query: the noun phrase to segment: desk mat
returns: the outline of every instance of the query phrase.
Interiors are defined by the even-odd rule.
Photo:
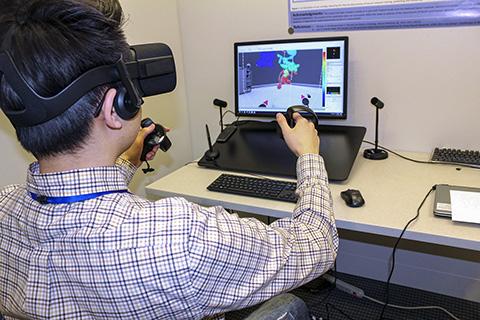
[[[236,131],[226,143],[215,142],[213,149],[219,151],[219,157],[211,162],[203,156],[198,163],[200,166],[222,170],[244,172],[287,177],[296,177],[296,156],[290,151],[278,132],[276,122],[249,121],[238,125]],[[319,130],[320,140],[320,153],[324,159],[330,181],[342,181],[347,179],[360,147],[366,131],[366,127],[321,125]]]

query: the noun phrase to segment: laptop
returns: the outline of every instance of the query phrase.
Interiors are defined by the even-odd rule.
[[[434,215],[442,217],[446,217],[451,218],[452,214],[451,208],[450,191],[452,190],[472,192],[480,192],[479,188],[468,187],[458,186],[454,186],[446,184],[438,184],[435,192],[434,207],[433,211]]]

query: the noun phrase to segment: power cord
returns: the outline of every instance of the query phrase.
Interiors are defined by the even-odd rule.
[[[365,294],[363,290],[359,288],[345,282],[337,278],[327,274],[322,276],[329,282],[333,284],[336,283],[335,287],[342,291],[354,296],[355,297],[360,299],[365,298],[373,302],[378,304],[385,305],[385,302],[380,301]],[[404,310],[428,310],[433,309],[443,311],[453,319],[456,320],[460,320],[460,319],[444,308],[439,306],[415,306],[417,307],[402,306],[394,304],[388,304],[389,307],[396,308]],[[343,312],[340,313],[350,319],[352,318]],[[338,311],[342,311],[336,307],[334,309]],[[331,308],[334,305],[330,304]],[[328,316],[328,308],[327,311],[327,318]],[[386,320],[388,318],[382,318]]]
[[[329,307],[337,311],[349,320],[355,320],[343,311],[334,305],[330,303],[326,303],[327,316],[326,320],[330,320],[330,312]]]
[[[447,314],[453,319],[457,320],[461,320],[460,319],[444,308],[439,306],[423,306],[411,307],[403,306],[392,304],[388,304],[389,307],[391,307],[406,310],[419,310],[430,309],[434,309],[442,311]],[[365,298],[375,303],[384,305],[385,303],[376,299],[373,298],[366,295],[364,295]]]
[[[454,162],[437,162],[429,160],[425,161],[426,160],[419,160],[407,157],[388,148],[380,145],[378,145],[378,147],[387,151],[405,160],[411,161],[417,163],[425,164],[444,165],[453,165],[459,167],[464,167],[476,169],[480,169],[480,166],[466,164]],[[364,140],[362,142],[373,145],[375,145],[376,144],[370,141]]]
[[[236,116],[236,120],[231,124],[233,124],[237,123],[239,119],[239,118],[240,117],[235,115],[235,113],[230,110],[226,110],[224,113],[223,111],[222,118],[228,113],[234,114],[232,115]],[[219,121],[219,126],[220,124],[220,119]]]
[[[395,256],[398,245],[405,232],[409,225],[419,217],[421,208],[422,208],[426,200],[432,192],[436,189],[436,185],[435,185],[431,187],[431,188],[425,196],[417,210],[415,217],[414,217],[406,224],[396,242],[393,249],[392,256],[392,264],[386,285],[386,300],[382,309],[382,311],[379,319],[382,320],[385,310],[389,303],[389,296],[390,282],[394,271],[395,265]]]
[[[419,217],[420,211],[429,195],[437,188],[435,184],[427,193],[417,209],[417,213],[405,226],[395,244],[392,253],[392,265],[389,274],[386,286],[386,301],[384,302],[371,297],[365,294],[363,290],[345,282],[337,278],[335,271],[334,276],[325,273],[322,277],[340,290],[345,292],[358,298],[365,298],[375,303],[383,305],[382,311],[380,316],[380,320],[386,320],[384,313],[387,306],[389,307],[407,310],[418,310],[433,309],[442,311],[455,320],[460,320],[460,319],[444,308],[439,306],[421,306],[411,307],[398,305],[389,303],[389,295],[390,283],[395,267],[395,258],[396,250],[400,241],[409,225]],[[329,306],[333,308],[349,319],[353,319],[352,318],[336,307],[329,303]],[[329,317],[329,313],[328,306],[326,306],[327,310],[327,317]],[[323,298],[322,302],[326,300]]]

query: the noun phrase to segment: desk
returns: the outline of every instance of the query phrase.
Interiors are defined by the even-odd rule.
[[[382,281],[386,280],[390,266],[391,247],[408,221],[415,216],[418,207],[432,185],[441,183],[448,184],[480,187],[480,170],[468,168],[457,170],[455,166],[423,164],[419,164],[402,159],[392,154],[386,160],[376,161],[364,159],[359,153],[347,181],[330,183],[334,204],[334,211],[340,235],[340,247],[337,263],[339,271]],[[454,222],[447,218],[440,218],[433,215],[433,193],[425,203],[417,220],[410,225],[403,237],[412,241],[402,241],[399,250],[399,258],[392,281],[398,284],[466,299],[480,303],[480,225]],[[180,196],[204,206],[220,205],[233,210],[280,218],[290,216],[295,204],[207,191],[206,187],[223,172],[199,167],[195,162],[183,167],[147,186],[147,194],[156,197]],[[340,192],[348,188],[360,189],[367,203],[361,208],[348,208],[340,196]],[[428,160],[429,154],[424,153],[401,153],[406,156],[421,160]]]
[[[338,228],[397,238],[405,225],[416,213],[417,208],[432,185],[441,183],[448,184],[480,187],[480,170],[468,168],[457,170],[454,166],[419,164],[404,160],[391,154],[387,160],[375,161],[365,159],[359,154],[352,169],[349,179],[342,183],[330,183],[334,204],[334,211]],[[223,172],[199,167],[195,162],[183,167],[147,186],[147,193],[156,197],[165,197],[180,196],[204,206],[220,205],[229,209],[280,218],[290,216],[295,204],[207,191],[206,186]],[[411,240],[448,246],[458,248],[480,251],[480,225],[454,222],[449,219],[436,217],[432,213],[433,193],[422,207],[419,219],[410,225],[403,238]],[[360,189],[367,203],[361,208],[348,208],[340,196],[340,192],[348,188]],[[423,153],[404,153],[404,155],[421,160],[427,160],[430,155]]]

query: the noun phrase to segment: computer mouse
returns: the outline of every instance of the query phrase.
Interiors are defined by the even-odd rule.
[[[361,194],[359,190],[353,189],[347,189],[349,190],[342,191],[341,194],[342,199],[344,200],[347,206],[352,207],[360,207],[364,205],[365,201]]]

